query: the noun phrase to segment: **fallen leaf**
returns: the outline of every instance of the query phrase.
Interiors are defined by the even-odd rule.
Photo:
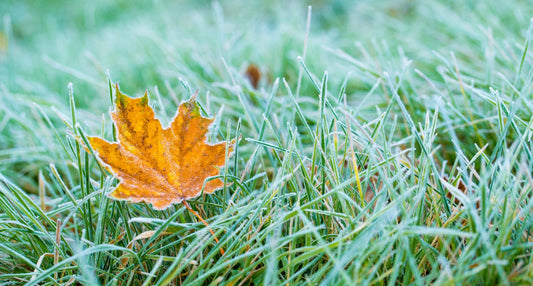
[[[208,129],[214,119],[202,117],[194,95],[189,101],[181,102],[176,115],[168,127],[163,128],[160,121],[156,119],[153,109],[149,106],[147,92],[143,97],[133,99],[121,93],[117,83],[116,88],[115,110],[110,113],[117,130],[116,134],[118,142],[108,142],[98,137],[89,137],[90,144],[106,167],[114,173],[120,181],[119,185],[110,193],[110,197],[133,202],[143,202],[151,203],[155,209],[162,210],[173,204],[198,196],[203,189],[205,193],[211,193],[225,184],[219,179],[215,179],[205,182],[206,179],[219,174],[219,167],[224,167],[226,156],[226,142],[212,144],[205,142]],[[228,144],[229,154],[233,150],[234,140]]]
[[[257,89],[261,78],[261,72],[257,66],[253,64],[249,64],[247,68],[245,74],[246,78],[247,78],[254,89]]]

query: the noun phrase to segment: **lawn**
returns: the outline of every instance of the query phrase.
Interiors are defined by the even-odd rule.
[[[533,6],[526,1],[365,0],[263,1],[125,1],[6,0],[0,2],[0,272],[0,285],[383,285],[533,285],[533,143],[533,53],[529,47],[533,34]],[[179,105],[198,91],[196,99],[204,116],[216,118],[206,138],[210,143],[236,141],[232,156],[226,156],[218,177],[226,184],[212,194],[202,193],[186,203],[207,221],[208,227],[181,203],[157,211],[151,204],[114,200],[109,195],[120,182],[88,146],[88,136],[98,136],[112,142],[117,135],[109,111],[115,110],[116,82],[123,93],[136,98],[148,93],[149,103],[164,126],[168,126]]]

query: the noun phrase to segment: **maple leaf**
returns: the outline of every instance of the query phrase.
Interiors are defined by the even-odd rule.
[[[225,163],[226,147],[232,152],[234,141],[229,142],[228,147],[225,142],[213,144],[205,142],[209,126],[213,123],[214,119],[202,117],[194,96],[189,100],[181,103],[176,115],[168,127],[163,128],[160,121],[156,119],[153,109],[149,106],[147,93],[141,98],[131,98],[121,93],[117,83],[116,88],[115,110],[110,113],[117,130],[116,134],[118,142],[108,142],[98,137],[89,137],[89,142],[103,163],[117,176],[120,181],[119,185],[108,195],[112,198],[137,202],[143,201],[152,204],[155,209],[162,210],[173,204],[198,196],[203,188],[205,193],[212,193],[217,189],[223,187],[224,182],[217,178],[204,183],[206,178],[218,175],[219,171],[218,167],[223,167]]]

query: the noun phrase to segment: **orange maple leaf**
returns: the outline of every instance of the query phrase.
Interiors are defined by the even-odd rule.
[[[224,142],[214,144],[206,143],[206,134],[214,119],[202,117],[194,96],[189,100],[181,103],[176,115],[168,127],[163,128],[160,121],[156,119],[153,109],[149,106],[147,92],[143,97],[133,99],[121,93],[117,83],[116,88],[115,110],[110,113],[116,128],[117,142],[110,143],[98,137],[89,137],[89,143],[96,152],[101,160],[118,178],[120,182],[113,192],[108,195],[112,198],[137,202],[143,201],[152,204],[155,209],[162,210],[173,204],[198,196],[203,188],[205,193],[212,193],[217,189],[223,187],[223,181],[216,179],[205,182],[206,178],[218,175],[219,171],[218,167],[224,167],[226,156],[226,146],[232,152],[235,141],[231,141],[228,145]]]

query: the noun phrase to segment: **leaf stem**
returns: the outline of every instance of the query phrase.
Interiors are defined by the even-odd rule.
[[[216,243],[219,243],[219,241],[214,232],[210,227],[208,223],[195,211],[191,208],[189,204],[184,200],[182,202],[184,206],[200,220],[208,229],[213,236]],[[225,252],[223,248],[221,247],[220,246],[220,251],[223,256]]]

